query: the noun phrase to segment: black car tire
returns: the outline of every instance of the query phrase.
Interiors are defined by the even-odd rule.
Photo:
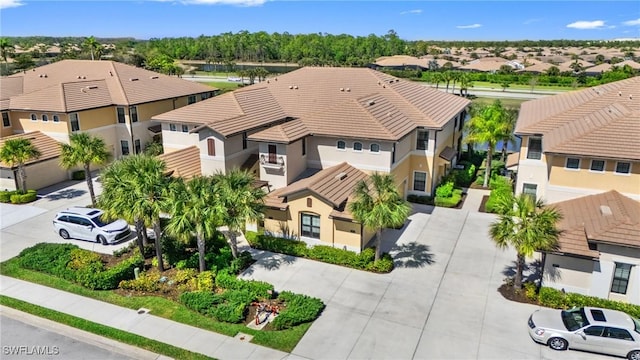
[[[640,360],[640,350],[633,350],[635,351],[631,351],[627,356],[628,360]]]
[[[70,236],[67,230],[63,229],[62,228],[59,232],[59,234],[64,240],[65,238],[65,240],[70,238]]]
[[[548,340],[548,345],[551,349],[556,350],[566,350],[568,347],[568,342],[564,339],[557,337],[553,337]]]
[[[109,243],[107,243],[107,239],[102,235],[98,235],[97,239],[99,243],[103,243],[101,244],[106,245]]]

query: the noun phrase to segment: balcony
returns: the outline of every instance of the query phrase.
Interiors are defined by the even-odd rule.
[[[267,155],[262,154],[261,156],[260,154],[260,164],[265,168],[276,169],[280,169],[284,168],[284,158],[281,156],[276,156],[275,154],[271,154]]]

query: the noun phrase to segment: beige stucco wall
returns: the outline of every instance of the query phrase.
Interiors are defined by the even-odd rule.
[[[27,165],[25,169],[27,177],[27,188],[37,190],[64,181],[68,179],[69,172],[59,165],[59,157],[51,159],[28,165]],[[16,188],[14,175],[16,174],[11,170],[7,169],[3,169],[0,173],[0,189],[15,190]]]
[[[67,139],[70,128],[68,124],[68,115],[63,113],[51,113],[33,112],[37,117],[39,121],[31,121],[30,116],[32,112],[28,112],[11,111],[10,116],[12,124],[13,133],[21,133],[35,131],[41,131],[46,134],[55,138],[63,137]],[[50,117],[48,122],[41,122],[42,114],[46,114]],[[58,115],[60,120],[58,123],[53,122],[53,115]]]
[[[260,179],[269,182],[271,189],[278,189],[287,186],[286,166],[282,167],[267,165],[260,164]],[[286,161],[286,144],[270,144],[276,146],[276,151],[277,157],[282,157]],[[259,142],[259,157],[265,156],[265,158],[268,158],[268,149],[269,143]]]
[[[610,290],[613,277],[613,272],[615,268],[615,263],[632,264],[628,286],[626,294],[620,294],[608,292],[608,298],[614,300],[632,303],[636,304],[640,304],[640,249],[599,244],[597,249],[601,252],[600,261],[602,269],[611,269],[611,273],[603,274],[601,282],[598,278],[593,283],[594,288],[603,288]]]
[[[391,143],[382,141],[370,141],[349,139],[343,138],[343,139],[315,136],[311,136],[307,138],[307,161],[308,167],[315,168],[327,168],[341,163],[346,161],[353,166],[364,171],[370,172],[372,171],[389,172],[391,163]],[[363,150],[360,152],[353,150],[353,143],[356,141],[363,143]],[[371,143],[377,143],[380,147],[380,152],[374,153],[369,151]],[[342,140],[346,142],[346,150],[339,150],[336,145],[338,140]]]
[[[543,286],[559,289],[565,289],[565,291],[589,295],[591,286],[591,275],[594,269],[594,260],[548,254],[546,259],[544,271]]]
[[[542,199],[548,203],[555,202],[551,199],[549,199],[547,194],[548,178],[549,169],[547,159],[547,155],[543,153],[540,160],[527,159],[528,143],[528,136],[522,136],[520,151],[519,156],[518,172],[515,190],[516,195],[522,193],[524,183],[537,185],[537,198]]]
[[[13,125],[14,120],[13,119],[14,115],[9,111],[4,111],[1,113],[5,113],[8,115],[10,123],[9,126],[4,127],[4,123],[0,123],[0,138],[6,137],[14,134]]]
[[[307,156],[302,156],[302,139],[295,142],[287,145],[286,144],[285,168],[287,185],[293,183],[296,178],[307,168]]]

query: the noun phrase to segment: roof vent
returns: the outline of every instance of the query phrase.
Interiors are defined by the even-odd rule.
[[[86,93],[87,91],[87,89],[83,87],[83,88],[80,89],[81,92]]]
[[[338,173],[335,177],[335,179],[340,180],[344,180],[347,176],[348,175],[344,172],[342,172]]]
[[[344,88],[340,88],[340,91],[343,92],[344,92]]]
[[[96,89],[99,87],[96,85],[90,85],[92,86],[87,86],[87,89]]]
[[[43,77],[46,78],[49,76],[46,74],[44,74]]]
[[[297,91],[298,87],[297,84],[296,86],[295,84],[294,89],[296,89]]]
[[[633,95],[631,93],[629,96],[630,101],[631,100],[633,99]],[[46,76],[45,75],[45,77],[46,77]]]
[[[611,216],[612,214],[611,208],[607,205],[601,205],[600,207],[600,211],[603,216]]]
[[[82,79],[86,79],[86,76],[82,76]]]
[[[157,79],[160,77],[158,76],[152,76],[149,78],[153,79]]]
[[[346,92],[350,92],[350,88],[346,88],[345,90]]]
[[[373,100],[369,100],[367,104],[370,106],[374,105],[375,103],[375,101]]]
[[[78,75],[77,78],[78,79],[82,79],[82,76]]]
[[[620,90],[618,93],[618,96],[622,96],[622,92]]]
[[[291,85],[290,84],[289,89],[293,89],[293,86]]]
[[[140,79],[136,78],[131,78],[128,80],[133,81],[137,81]]]

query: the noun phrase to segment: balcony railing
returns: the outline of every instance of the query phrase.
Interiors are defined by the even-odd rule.
[[[271,155],[267,156],[263,154],[264,155],[260,155],[260,163],[263,167],[267,168],[282,169],[284,166],[284,158],[281,156],[275,156]]]

